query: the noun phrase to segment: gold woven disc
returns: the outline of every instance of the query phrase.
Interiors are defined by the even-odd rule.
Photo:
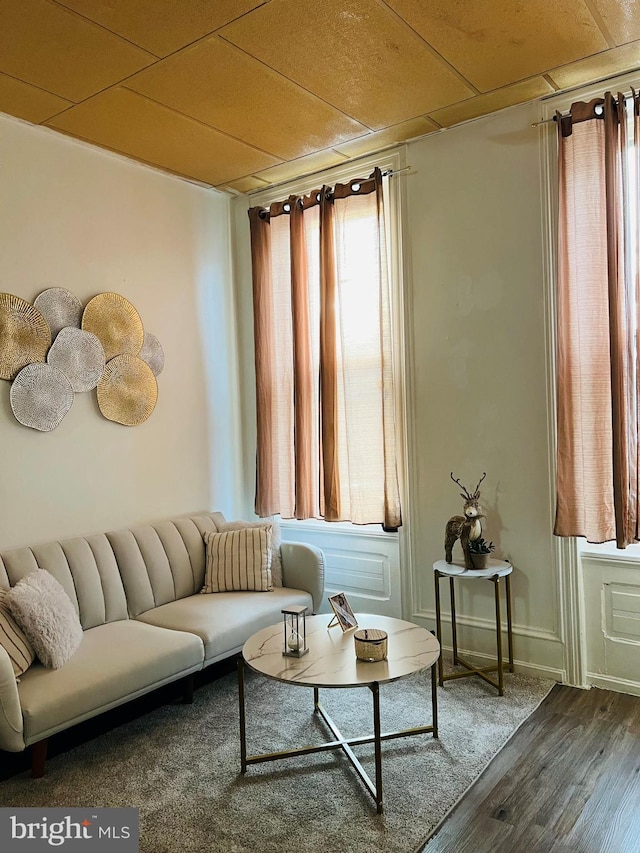
[[[97,387],[97,397],[100,410],[104,417],[121,424],[131,426],[143,423],[152,413],[156,405],[158,394],[157,381],[150,367],[138,357],[123,353],[108,362]]]
[[[44,362],[51,342],[51,332],[47,322],[40,311],[27,301],[9,293],[0,293],[0,379],[13,380],[20,370],[28,364]]]
[[[144,331],[141,319],[136,309],[124,296],[111,292],[104,292],[91,299],[85,308],[82,319],[82,329],[96,335],[104,348],[106,361],[108,361],[118,355],[127,353],[136,356],[140,353],[144,338]]]

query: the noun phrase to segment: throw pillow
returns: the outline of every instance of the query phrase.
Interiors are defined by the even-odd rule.
[[[206,593],[233,591],[269,591],[273,589],[271,573],[271,527],[256,527],[205,534],[206,556],[205,581],[201,592]]]
[[[83,636],[83,631],[80,621],[72,603],[61,584],[47,571],[39,569],[23,577],[7,594],[5,601],[13,617],[23,630],[41,663],[46,667],[56,669],[62,667],[73,655],[79,646]]]
[[[280,547],[281,543],[280,527],[276,520],[265,520],[257,522],[248,522],[240,520],[228,522],[219,527],[219,531],[223,532],[229,530],[239,530],[248,528],[271,527],[272,532],[271,547],[272,556],[271,565],[272,582],[274,587],[283,587],[283,576]]]
[[[23,632],[13,618],[6,603],[6,598],[9,593],[9,589],[0,589],[0,643],[9,655],[16,678],[22,675],[29,667],[35,658],[35,653]]]

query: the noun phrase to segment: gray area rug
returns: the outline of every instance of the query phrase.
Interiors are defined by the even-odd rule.
[[[139,807],[142,853],[240,853],[332,850],[353,853],[411,853],[418,848],[523,721],[532,713],[553,686],[553,682],[515,674],[506,676],[506,696],[501,698],[477,677],[449,683],[438,690],[440,739],[427,734],[383,744],[384,814],[376,814],[374,803],[345,757],[337,751],[251,766],[244,777],[239,773],[239,739],[236,677],[230,674],[195,691],[194,705],[169,705],[156,710],[49,761],[45,778],[34,781],[25,773],[0,784],[1,806]],[[328,737],[323,723],[312,713],[313,691],[285,685],[248,673],[246,688],[248,754],[324,742]],[[382,731],[431,723],[429,672],[380,687]],[[321,701],[346,737],[372,732],[372,695],[367,688],[321,691]],[[366,745],[354,748],[369,774],[374,777],[373,747]]]

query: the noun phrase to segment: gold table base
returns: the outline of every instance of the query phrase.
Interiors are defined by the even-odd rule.
[[[514,672],[512,616],[510,574],[504,575],[507,618],[508,663],[504,664],[502,632],[500,590],[501,576],[486,577],[477,579],[491,581],[494,585],[495,601],[497,664],[483,667],[475,667],[460,656],[458,650],[454,582],[455,576],[445,575],[434,568],[436,615],[436,634],[442,650],[442,628],[439,578],[448,576],[450,583],[451,621],[453,656],[453,664],[463,666],[466,671],[444,675],[443,668],[442,651],[438,660],[438,685],[443,686],[445,681],[477,675],[497,690],[500,696],[504,696],[504,671]],[[497,681],[490,678],[486,673],[497,672]]]
[[[314,687],[314,712],[323,720],[335,739],[322,744],[248,756],[246,744],[246,722],[244,676],[245,661],[241,656],[238,661],[238,684],[240,731],[241,771],[243,775],[250,765],[332,750],[341,749],[355,770],[376,804],[377,812],[381,814],[383,810],[382,777],[382,756],[381,745],[383,741],[423,734],[432,733],[434,738],[438,738],[437,703],[437,686],[436,661],[431,667],[432,725],[381,733],[379,683],[375,682],[366,685],[371,691],[373,698],[373,712],[374,734],[351,738],[345,738],[319,701],[319,688]],[[375,782],[371,779],[350,747],[373,742],[375,746]]]

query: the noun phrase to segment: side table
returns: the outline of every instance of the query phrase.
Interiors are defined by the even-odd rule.
[[[442,634],[440,592],[440,579],[448,576],[450,589],[453,664],[464,666],[466,671],[443,675],[442,654],[438,661],[439,686],[443,686],[444,681],[476,675],[498,690],[500,696],[504,696],[504,671],[513,672],[513,640],[510,578],[513,568],[508,562],[491,558],[486,569],[466,570],[463,562],[448,563],[444,560],[438,560],[433,564],[435,588],[436,620],[436,633],[438,641],[442,647]],[[454,579],[486,579],[494,583],[496,629],[497,663],[486,667],[475,667],[461,658],[458,652]],[[504,664],[501,617],[500,580],[505,577],[505,587],[507,622],[508,664]],[[497,682],[487,675],[497,671]]]

